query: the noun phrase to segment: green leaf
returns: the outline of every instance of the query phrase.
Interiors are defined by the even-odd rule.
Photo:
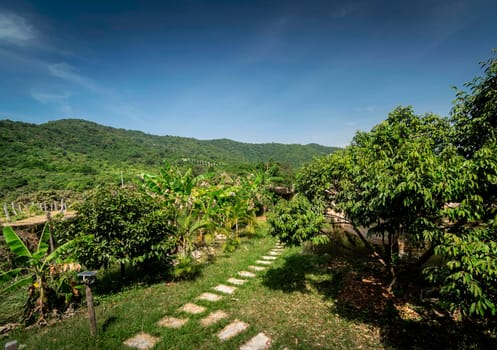
[[[33,280],[32,276],[26,276],[16,281],[12,284],[1,290],[0,289],[0,293],[4,293],[22,286],[31,284]]]
[[[45,224],[41,235],[38,243],[37,252],[38,253],[43,256],[44,255],[48,252],[50,235],[48,224]]]
[[[23,268],[17,268],[0,274],[0,284],[2,284],[11,280],[17,276],[21,272],[26,269]]]
[[[3,235],[7,244],[12,252],[18,257],[24,257],[31,258],[32,254],[31,253],[24,243],[11,227],[3,227]]]

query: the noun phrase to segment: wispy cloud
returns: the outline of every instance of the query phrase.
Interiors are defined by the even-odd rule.
[[[71,94],[67,92],[61,93],[57,93],[41,92],[33,89],[31,90],[30,91],[30,95],[36,100],[42,103],[50,103],[65,100],[71,96]]]
[[[72,95],[68,92],[58,93],[39,91],[32,88],[29,92],[32,98],[39,102],[43,104],[54,104],[61,113],[68,114],[73,114],[73,109],[70,104],[68,100]]]
[[[8,42],[6,43],[22,46],[28,45],[30,43],[36,38],[36,32],[33,26],[29,24],[25,18],[13,13],[0,11],[0,42]]]
[[[48,67],[49,72],[54,76],[61,79],[65,80],[83,87],[95,93],[103,95],[111,94],[111,91],[101,86],[92,79],[78,73],[74,67],[69,64],[62,62],[63,63],[50,64]]]

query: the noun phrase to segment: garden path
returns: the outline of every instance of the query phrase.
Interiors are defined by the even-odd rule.
[[[239,271],[236,276],[227,279],[227,284],[222,284],[212,287],[212,291],[206,291],[199,296],[194,300],[201,300],[214,303],[220,300],[226,295],[230,295],[236,293],[237,288],[243,288],[250,279],[257,277],[257,273],[263,273],[277,258],[281,253],[284,248],[280,243],[277,243],[274,248],[269,251],[267,255],[261,257],[261,260],[257,260],[255,265],[248,266],[248,269],[254,271]],[[191,319],[185,315],[192,315],[205,313],[207,308],[191,302],[185,304],[177,310],[178,315],[165,315],[157,324],[162,327],[172,328],[177,329],[182,327]],[[131,348],[142,350],[147,350],[151,349],[156,345],[161,342],[161,338],[153,336],[144,332],[140,332],[134,336],[124,341],[123,344]],[[234,319],[220,331],[216,333],[217,338],[222,342],[232,338],[242,333],[251,326],[242,320]],[[262,331],[240,345],[240,350],[265,350],[270,348],[272,339]],[[230,317],[228,313],[222,310],[214,310],[198,322],[200,327],[209,327],[224,319],[229,319]]]

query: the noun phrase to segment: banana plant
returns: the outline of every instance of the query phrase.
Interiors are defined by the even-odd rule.
[[[49,285],[49,280],[55,263],[60,262],[61,255],[75,244],[75,240],[70,241],[49,252],[49,244],[50,232],[47,225],[45,225],[35,251],[30,251],[14,230],[10,227],[3,227],[3,235],[6,243],[16,258],[16,263],[19,267],[0,274],[0,288],[6,286],[0,290],[0,294],[24,286],[29,285],[28,292],[28,298],[26,312],[24,319],[27,320],[31,319],[34,314],[39,314],[38,321],[42,321],[49,310],[49,300],[48,296],[51,289]],[[34,299],[32,307],[29,306]]]

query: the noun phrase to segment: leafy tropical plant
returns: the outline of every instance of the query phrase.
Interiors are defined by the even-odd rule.
[[[15,256],[17,268],[12,269],[0,275],[0,282],[4,287],[1,292],[5,292],[22,286],[29,285],[28,292],[28,297],[23,318],[25,322],[30,323],[37,317],[37,321],[42,321],[50,310],[58,305],[62,293],[62,300],[68,302],[67,290],[71,296],[79,294],[72,281],[67,279],[68,276],[61,276],[54,268],[56,264],[65,263],[69,263],[70,259],[62,260],[63,255],[68,252],[71,247],[75,245],[75,241],[70,241],[49,252],[49,241],[50,233],[48,229],[48,225],[45,225],[35,251],[31,252],[14,230],[10,227],[3,227],[3,235],[7,244]]]

